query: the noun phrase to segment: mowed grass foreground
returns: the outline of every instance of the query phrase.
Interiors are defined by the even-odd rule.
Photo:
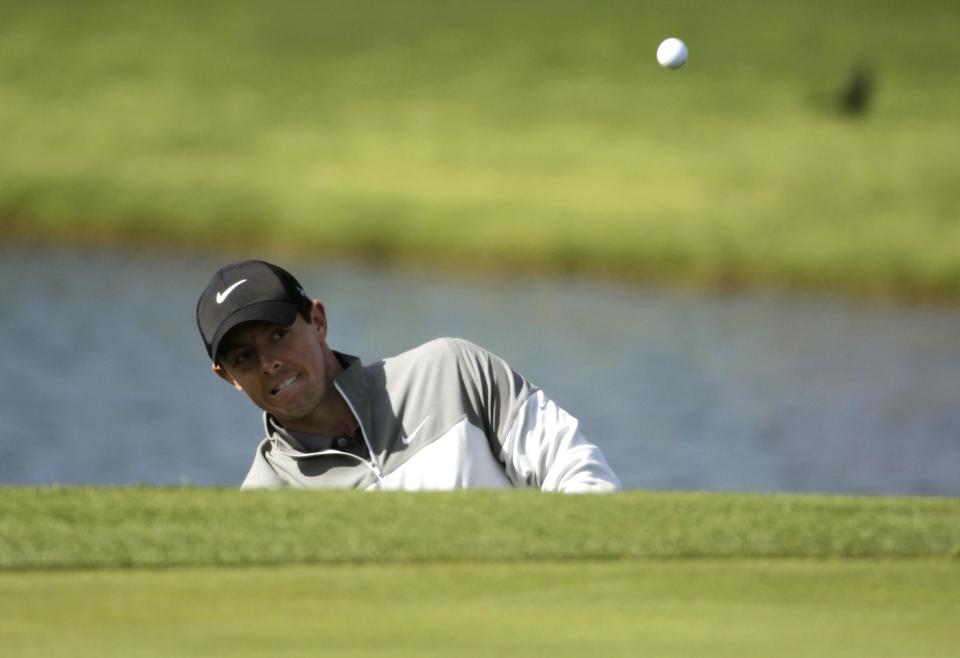
[[[462,267],[546,268],[717,285],[754,281],[910,295],[957,297],[960,292],[960,130],[960,15],[953,0],[905,2],[848,0],[636,3],[619,0],[452,3],[441,0],[195,3],[15,1],[0,4],[0,239],[184,245],[203,251],[226,249],[344,254]],[[873,73],[875,94],[868,113],[858,120],[838,114],[834,102],[860,65]],[[653,60],[657,43],[667,35],[682,36],[690,46],[690,62],[678,72],[662,71]]]
[[[954,651],[960,638],[955,622],[960,608],[960,500],[947,499],[627,492],[608,496],[557,496],[527,491],[402,494],[291,491],[250,493],[203,489],[2,488],[0,496],[0,642],[10,656],[300,656],[304,655],[383,656],[580,656],[594,652],[606,656],[945,656]]]
[[[547,562],[313,566],[236,569],[196,569],[0,574],[0,638],[5,656],[24,658],[270,656],[274,657],[341,656],[518,657],[727,657],[940,658],[956,655],[960,633],[955,622],[960,614],[960,567],[954,562],[931,561],[871,562],[737,561]]]

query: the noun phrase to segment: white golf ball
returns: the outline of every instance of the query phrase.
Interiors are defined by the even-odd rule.
[[[674,37],[670,37],[661,42],[657,50],[657,60],[662,67],[671,69],[675,69],[681,67],[686,62],[688,54],[687,48],[683,41]]]

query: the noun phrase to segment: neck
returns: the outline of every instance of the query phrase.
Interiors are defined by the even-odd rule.
[[[344,434],[353,434],[360,426],[346,402],[331,385],[331,395],[312,413],[305,417],[288,420],[278,419],[285,429],[292,431],[329,436],[336,436]]]
[[[347,403],[337,390],[334,384],[334,379],[345,370],[343,366],[330,349],[324,346],[327,367],[326,372],[326,391],[323,399],[313,411],[304,417],[289,419],[277,419],[285,429],[293,431],[330,436],[337,436],[343,434],[352,434],[358,429],[359,424]]]

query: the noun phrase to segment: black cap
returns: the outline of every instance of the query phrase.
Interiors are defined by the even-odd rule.
[[[242,323],[254,321],[264,321],[285,326],[293,324],[299,309],[311,302],[297,280],[285,270],[275,265],[260,260],[248,260],[225,266],[215,273],[198,300],[196,311],[197,324],[210,358],[216,362],[220,342],[229,331]]]

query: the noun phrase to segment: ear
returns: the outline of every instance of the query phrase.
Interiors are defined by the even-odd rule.
[[[242,391],[242,388],[219,364],[215,363],[211,365],[213,372],[225,381],[238,390]]]
[[[326,317],[324,305],[317,299],[312,300],[311,315],[311,320],[315,330],[321,340],[325,341],[328,327]]]

